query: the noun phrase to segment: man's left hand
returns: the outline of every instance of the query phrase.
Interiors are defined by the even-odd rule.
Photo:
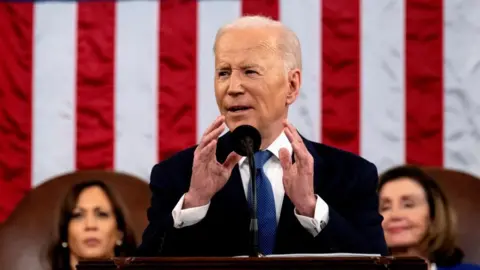
[[[283,148],[279,151],[280,162],[283,169],[283,182],[286,195],[288,196],[294,205],[298,214],[313,218],[316,204],[316,197],[314,193],[313,182],[313,158],[306,148],[302,139],[295,128],[285,120],[284,125],[284,131],[292,146],[295,160],[295,163],[292,163],[292,159],[290,154],[287,149]]]

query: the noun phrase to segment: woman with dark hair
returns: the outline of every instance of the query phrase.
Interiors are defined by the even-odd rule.
[[[388,170],[380,176],[379,189],[380,202],[379,203],[380,213],[384,218],[382,225],[388,247],[393,255],[398,256],[409,255],[424,258],[430,265],[430,269],[475,269],[480,270],[479,266],[462,263],[463,253],[456,245],[456,216],[445,195],[433,178],[417,167],[411,166],[400,166]]]
[[[131,256],[135,252],[136,244],[132,230],[126,217],[119,199],[113,192],[104,182],[97,180],[93,180],[80,183],[73,186],[66,196],[60,209],[59,218],[56,231],[56,239],[49,249],[50,262],[53,270],[73,270],[80,259],[107,258],[117,256]]]

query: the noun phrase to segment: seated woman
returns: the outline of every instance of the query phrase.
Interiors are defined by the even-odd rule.
[[[428,262],[431,270],[440,269],[480,269],[478,265],[462,264],[463,252],[456,247],[455,224],[455,214],[442,190],[432,178],[420,169],[412,166],[400,166],[387,171],[380,176],[379,191],[380,200],[379,204],[380,212],[384,219],[382,224],[386,241],[392,255],[399,256],[405,255],[422,257]]]
[[[67,194],[60,209],[59,222],[57,226],[57,240],[50,246],[49,253],[52,269],[57,270],[73,270],[80,259],[108,258],[116,256],[130,256],[135,253],[136,244],[132,230],[122,210],[119,199],[107,185],[101,181],[94,180],[80,183],[74,186]]]

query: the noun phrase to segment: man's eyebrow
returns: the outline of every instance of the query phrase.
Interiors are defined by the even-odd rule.
[[[254,68],[262,70],[264,70],[264,69],[261,65],[250,63],[246,63],[241,65],[242,69]]]
[[[239,66],[243,69],[254,68],[261,69],[265,69],[260,65],[251,63],[247,63],[246,64],[242,64]],[[217,71],[220,70],[230,69],[231,67],[227,65],[220,64],[214,69],[217,70]]]
[[[224,69],[229,68],[229,65],[225,63],[218,63],[220,64],[216,65],[215,69],[217,70],[220,69]]]
[[[215,70],[216,72],[228,70],[229,68],[226,66],[222,66],[215,68]]]

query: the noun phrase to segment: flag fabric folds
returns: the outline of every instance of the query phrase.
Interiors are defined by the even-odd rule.
[[[120,1],[13,1],[0,3],[0,221],[5,219],[28,190],[55,176],[79,169],[112,169],[133,174],[148,181],[151,167],[157,162],[170,156],[177,151],[195,144],[205,129],[218,115],[213,88],[214,62],[212,48],[216,30],[222,25],[242,15],[266,15],[280,20],[296,32],[301,41],[303,58],[303,85],[300,96],[290,111],[290,120],[304,137],[359,154],[376,164],[380,172],[394,165],[405,163],[453,168],[480,176],[480,33],[480,1],[418,0],[204,0],[194,1],[166,0],[161,1],[128,0]]]

